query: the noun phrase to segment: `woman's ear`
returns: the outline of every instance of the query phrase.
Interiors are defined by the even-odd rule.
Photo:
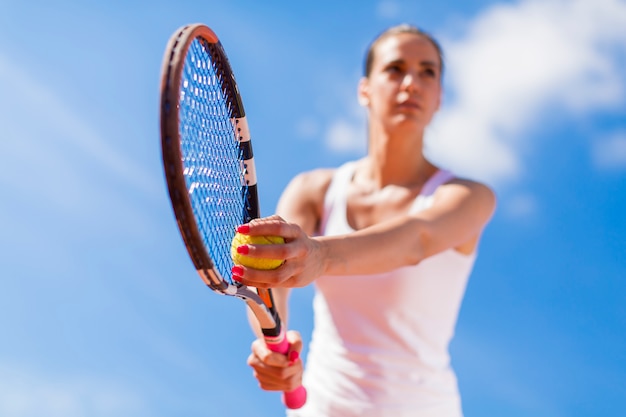
[[[368,107],[370,103],[369,88],[369,81],[367,77],[362,77],[359,82],[358,87],[358,101],[360,105],[364,107]]]

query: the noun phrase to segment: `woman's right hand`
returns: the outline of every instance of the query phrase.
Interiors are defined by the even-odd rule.
[[[303,363],[299,356],[302,349],[302,341],[299,332],[295,331],[288,331],[286,336],[290,346],[287,355],[273,352],[269,349],[263,339],[258,339],[253,342],[251,348],[252,352],[248,358],[247,362],[253,369],[253,375],[258,381],[261,388],[268,391],[277,391],[290,392],[302,385],[303,367]]]

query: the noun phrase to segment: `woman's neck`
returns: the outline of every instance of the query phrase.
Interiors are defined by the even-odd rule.
[[[392,137],[380,133],[374,136],[370,135],[368,156],[363,161],[357,174],[361,177],[360,179],[371,183],[373,187],[381,189],[388,185],[396,185],[410,187],[421,187],[438,169],[425,158],[422,151],[423,136],[410,135]]]

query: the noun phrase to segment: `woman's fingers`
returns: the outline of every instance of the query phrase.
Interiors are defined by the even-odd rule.
[[[265,344],[263,340],[255,340],[252,345],[252,352],[248,359],[248,363],[253,369],[253,375],[258,380],[260,388],[270,391],[292,391],[301,385],[303,369],[302,361],[298,359],[294,360],[284,355],[270,351]],[[298,352],[302,345],[300,340],[299,344],[294,345],[290,352]],[[292,334],[287,339],[298,340],[299,335]]]
[[[248,223],[240,226],[237,230],[238,232],[246,234],[259,236],[260,235],[267,235],[282,236],[287,240],[294,239],[301,235],[303,232],[298,225],[287,222],[278,215],[273,215],[271,216],[262,218],[254,219]]]
[[[246,285],[261,288],[284,287],[304,287],[323,273],[325,264],[322,248],[322,243],[314,238],[310,238],[298,225],[288,223],[278,216],[272,216],[260,219],[256,219],[241,227],[246,229],[246,233],[253,235],[273,235],[285,237],[285,244],[246,244],[238,247],[237,251],[248,257],[255,258],[277,259],[284,261],[278,268],[271,270],[261,270],[240,265],[235,265],[232,271],[233,279]]]

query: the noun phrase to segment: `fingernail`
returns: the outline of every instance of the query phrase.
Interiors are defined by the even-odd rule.
[[[296,351],[291,351],[288,358],[289,360],[289,365],[293,365],[299,358],[299,353]]]
[[[245,224],[237,227],[237,232],[242,233],[248,233],[250,229],[249,225]]]
[[[244,272],[243,267],[236,265],[232,267],[231,272],[233,275],[233,279],[235,279],[235,275],[237,278],[241,278],[243,276]],[[238,281],[241,279],[237,279]]]
[[[248,245],[242,245],[237,247],[237,253],[240,254],[246,255],[249,253],[249,249]]]

